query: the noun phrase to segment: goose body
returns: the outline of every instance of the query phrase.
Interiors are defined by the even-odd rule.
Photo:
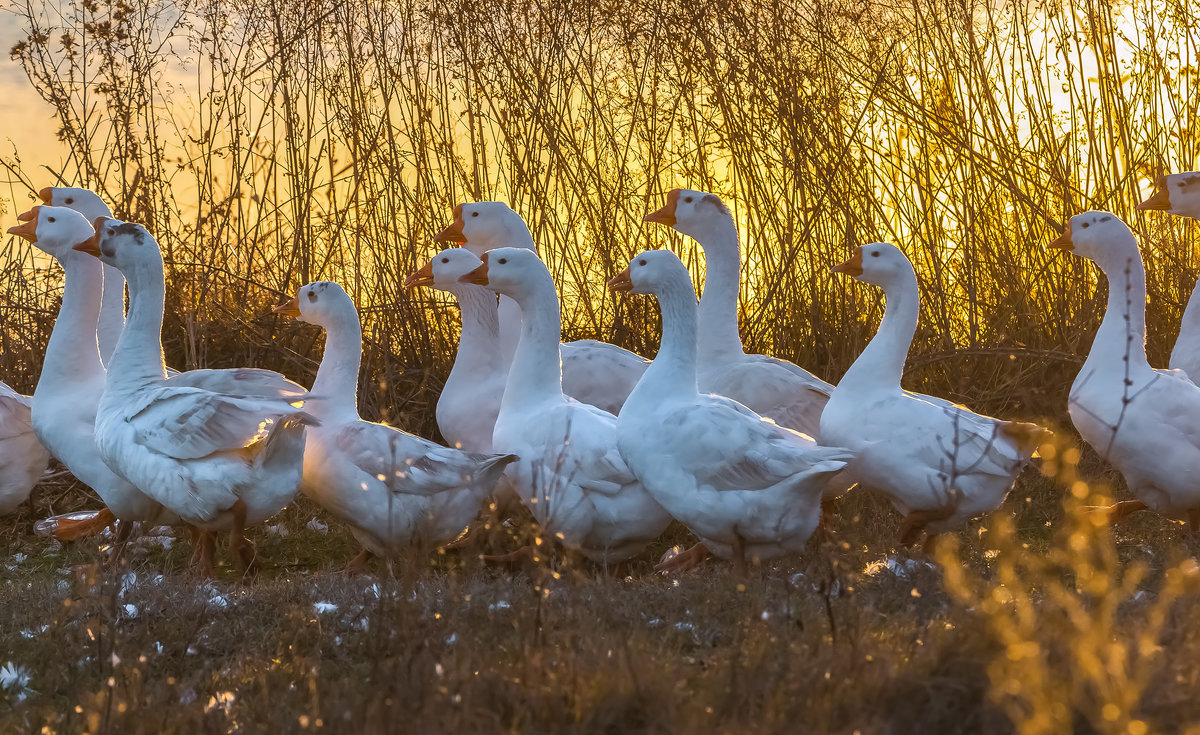
[[[25,224],[11,229],[60,262],[64,272],[64,288],[60,310],[46,350],[42,371],[32,399],[32,425],[42,443],[59,459],[74,476],[97,492],[115,519],[169,524],[176,520],[173,514],[105,464],[96,442],[95,427],[98,406],[105,388],[106,372],[100,358],[97,340],[97,319],[101,309],[102,265],[97,259],[73,248],[95,234],[91,224],[82,214],[65,207],[39,205],[18,217]],[[111,522],[113,518],[106,515],[100,523]]]
[[[698,353],[698,381],[700,391],[726,396],[782,426],[817,437],[823,408],[834,390],[832,386],[791,362],[763,355],[745,354],[738,327],[737,303],[740,286],[741,253],[737,230],[729,209],[716,195],[691,190],[673,189],[663,207],[647,216],[646,221],[667,225],[696,241],[704,251],[706,259],[706,277],[699,308]]]
[[[308,431],[301,491],[348,524],[357,540],[373,555],[391,557],[410,544],[440,545],[452,540],[466,528],[514,456],[484,454],[449,448],[385,425],[362,420],[357,409],[357,386],[361,355],[362,332],[356,308],[344,289],[332,282],[313,282],[300,288],[295,299],[277,310],[323,327],[327,335],[325,352],[312,389],[315,397],[307,408],[321,423]]]
[[[909,543],[922,529],[931,535],[957,527],[974,515],[997,509],[1045,433],[1039,426],[987,417],[940,398],[914,393],[900,388],[904,364],[918,320],[919,294],[915,272],[906,256],[891,244],[874,243],[857,248],[852,259],[834,269],[881,288],[887,297],[886,311],[877,334],[838,384],[821,417],[820,431],[823,442],[849,447],[856,455],[847,468],[853,479],[888,496],[905,520],[900,533],[902,543]]]
[[[696,346],[697,302],[686,268],[671,251],[650,251],[635,257],[626,271],[609,282],[613,289],[656,295],[662,312],[663,336],[659,353],[625,404],[618,419],[618,445],[622,456],[656,501],[699,536],[709,550],[740,565],[747,558],[766,559],[801,550],[818,523],[822,496],[852,455],[844,448],[818,446],[809,436],[777,425],[727,397],[701,393],[697,386]]]
[[[1200,172],[1186,172],[1166,175],[1158,180],[1155,194],[1137,206],[1142,210],[1158,210],[1200,221]],[[1184,311],[1178,336],[1170,357],[1169,368],[1183,370],[1193,382],[1200,384],[1200,288],[1194,288]]]
[[[231,530],[240,535],[241,528],[272,516],[294,498],[301,480],[306,428],[316,420],[297,407],[304,398],[303,388],[267,370],[198,371],[167,379],[162,357],[161,332],[165,293],[163,261],[156,242],[142,226],[109,219],[97,221],[94,239],[76,247],[120,269],[129,284],[130,305],[127,321],[109,365],[105,390],[98,407],[95,434],[102,458],[113,470],[179,516],[181,520],[206,531]]]
[[[0,381],[0,515],[10,513],[28,498],[33,488],[47,468],[50,456],[35,434],[31,420],[31,402],[29,397],[22,395]]]
[[[1196,521],[1200,505],[1200,489],[1194,481],[1200,471],[1200,388],[1180,370],[1156,370],[1149,365],[1145,351],[1145,314],[1146,292],[1144,265],[1132,232],[1115,214],[1093,211],[1073,216],[1063,234],[1050,245],[1093,260],[1108,278],[1108,301],[1106,311],[1088,355],[1071,388],[1068,407],[1073,424],[1087,442],[1125,476],[1129,489],[1145,507],[1172,518]]]
[[[488,251],[480,267],[461,278],[466,282],[485,286],[514,300],[521,310],[521,333],[509,373],[493,436],[493,450],[518,454],[522,459],[506,469],[509,480],[543,529],[567,546],[600,563],[616,563],[631,557],[662,533],[672,517],[656,502],[623,460],[617,446],[617,418],[594,406],[567,398],[563,392],[559,354],[560,314],[554,283],[545,266],[530,249],[509,247]]]
[[[649,364],[645,358],[611,344],[593,340],[581,340],[560,344],[563,392],[579,401],[595,406],[615,416]],[[452,223],[435,237],[436,241],[457,243],[479,256],[492,248],[515,247],[527,249],[536,254],[537,250],[530,231],[521,216],[501,202],[473,202],[456,206]],[[498,299],[500,353],[505,367],[512,363],[521,330],[521,310],[511,298],[503,294]]]

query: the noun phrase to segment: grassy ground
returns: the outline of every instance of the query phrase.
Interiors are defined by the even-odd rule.
[[[417,555],[352,579],[339,571],[355,549],[347,531],[302,499],[253,536],[266,567],[259,579],[243,584],[226,564],[211,583],[187,576],[188,546],[145,537],[134,545],[121,569],[99,570],[100,541],[63,545],[30,532],[33,520],[90,502],[61,480],[41,486],[32,501],[0,529],[0,662],[9,673],[0,711],[0,730],[70,732],[294,732],[316,728],[337,732],[627,732],[1141,732],[1175,730],[1200,719],[1200,706],[1191,695],[1199,677],[1200,629],[1188,611],[1200,598],[1192,556],[1200,547],[1181,527],[1145,514],[1131,518],[1114,539],[1078,510],[1063,486],[1028,470],[1002,510],[956,535],[932,560],[892,549],[897,517],[884,504],[863,495],[843,498],[832,538],[813,539],[805,555],[769,565],[739,584],[720,562],[673,579],[656,575],[649,567],[670,543],[689,540],[681,528],[641,556],[626,577],[559,560],[514,574],[485,568],[456,552]]]

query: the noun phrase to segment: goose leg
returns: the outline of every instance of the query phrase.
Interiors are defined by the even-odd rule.
[[[344,570],[345,574],[349,577],[355,576],[363,571],[368,563],[375,555],[364,547],[347,565]]]
[[[820,515],[818,528],[828,533],[836,516],[836,507],[833,498],[822,498],[820,505]]]
[[[256,555],[254,546],[244,535],[245,523],[247,508],[244,500],[239,498],[232,507],[234,518],[234,524],[230,534],[230,545],[231,553],[237,561],[244,577],[252,577],[257,574]]]
[[[485,564],[489,565],[506,566],[514,569],[529,563],[537,561],[537,556],[534,547],[527,545],[507,554],[495,555],[479,555],[479,560]]]
[[[740,535],[735,532],[732,547],[732,559],[734,576],[739,579],[745,579],[747,576],[747,571],[744,540]]]
[[[906,547],[914,545],[921,533],[929,523],[947,519],[954,515],[956,511],[956,506],[947,506],[941,508],[917,510],[910,511],[904,518],[901,524],[898,535],[900,544]]]
[[[1190,531],[1194,534],[1200,531],[1200,508],[1196,509],[1190,509],[1187,514]]]
[[[923,553],[931,557],[934,555],[936,547],[936,541],[939,535],[931,533],[927,535],[923,544],[922,549]]]
[[[1107,514],[1107,521],[1110,525],[1118,523],[1122,521],[1129,515],[1135,512],[1148,509],[1148,506],[1140,500],[1127,500],[1117,502],[1109,506],[1096,507],[1086,509],[1090,513],[1097,513],[1102,512]]]
[[[195,533],[194,548],[191,567],[201,579],[207,579],[213,577],[215,546],[215,535],[211,532],[198,529],[194,529]]]
[[[703,563],[711,557],[711,551],[702,543],[698,543],[688,549],[656,564],[653,570],[663,573],[681,573],[696,567]]]
[[[116,535],[115,533],[112,549],[105,563],[105,566],[114,567],[118,564],[122,557],[133,529],[133,522],[126,520],[117,520]]]

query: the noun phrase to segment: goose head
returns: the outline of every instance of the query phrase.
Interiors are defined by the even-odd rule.
[[[90,239],[75,246],[74,249],[93,255],[103,262],[116,268],[129,277],[144,270],[158,271],[160,278],[163,266],[162,256],[157,243],[143,225],[101,216],[93,222],[94,234]]]
[[[482,264],[475,269],[460,277],[460,282],[483,285],[500,294],[506,295],[516,300],[528,293],[540,283],[551,280],[549,272],[545,265],[535,253],[527,249],[521,248],[506,247],[491,250],[482,255]]]
[[[45,187],[39,192],[39,196],[43,203],[47,205],[70,208],[82,214],[89,222],[93,222],[100,217],[112,217],[112,211],[99,195],[88,189],[76,187]]]
[[[1155,193],[1136,207],[1140,210],[1158,210],[1173,214],[1200,219],[1200,172],[1184,172],[1162,176],[1157,179]]]
[[[685,266],[674,252],[667,250],[648,250],[634,257],[626,269],[609,280],[607,285],[610,290],[618,292],[659,295],[665,289],[685,283],[690,288],[691,284],[689,275]]]
[[[317,325],[327,329],[331,326],[349,318],[357,321],[357,311],[350,297],[339,284],[328,281],[318,281],[301,286],[294,297],[287,303],[274,307],[273,311],[282,315],[296,318],[301,321]]]
[[[449,248],[436,255],[420,269],[408,276],[404,282],[405,287],[429,286],[442,291],[453,291],[461,285],[460,278],[478,268],[482,263],[481,259],[465,248]]]
[[[507,247],[531,247],[532,238],[523,219],[504,202],[484,201],[464,203],[455,206],[453,222],[434,237],[434,241],[458,244],[479,256],[491,249]]]
[[[646,215],[643,221],[667,225],[681,233],[698,240],[698,235],[720,224],[731,220],[730,210],[719,197],[714,194],[679,188],[670,190],[667,196],[667,202],[659,209]]]
[[[862,282],[878,286],[886,291],[895,284],[915,281],[915,272],[911,263],[902,251],[892,244],[877,242],[854,248],[852,257],[847,261],[833,267],[833,271],[851,276]]]
[[[1140,258],[1133,233],[1121,219],[1112,213],[1101,211],[1088,211],[1071,217],[1063,233],[1049,244],[1051,248],[1065,250],[1094,261],[1106,272],[1113,268],[1125,268],[1132,258]]]
[[[73,210],[63,207],[37,205],[17,217],[22,224],[8,228],[7,233],[24,238],[46,253],[60,260],[72,253],[74,247],[91,239],[94,233],[91,226],[83,215]]]

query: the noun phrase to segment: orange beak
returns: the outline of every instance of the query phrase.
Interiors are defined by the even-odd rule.
[[[289,301],[273,308],[273,312],[284,316],[293,317],[299,317],[301,314],[299,306],[298,296],[293,298]]]
[[[452,242],[460,244],[466,243],[467,239],[463,231],[464,223],[462,212],[463,204],[458,204],[454,210],[454,218],[451,224],[434,236],[434,241],[441,242]]]
[[[1160,177],[1156,182],[1156,190],[1153,195],[1141,203],[1137,205],[1136,209],[1141,210],[1156,210],[1163,211],[1171,209],[1168,185],[1167,187],[1166,177]]]
[[[1049,243],[1049,247],[1053,249],[1059,249],[1069,251],[1074,251],[1074,246],[1071,237],[1071,226],[1068,224],[1061,235]]]
[[[8,234],[15,235],[24,239],[31,243],[37,243],[37,235],[36,231],[39,206],[37,204],[28,211],[18,216],[18,220],[23,224],[11,227],[7,230]]]
[[[481,257],[483,262],[480,266],[458,278],[459,282],[480,285],[489,285],[488,276],[488,254],[484,253]]]
[[[680,189],[672,189],[668,194],[667,201],[665,205],[659,209],[646,215],[643,222],[649,222],[663,224],[669,226],[675,225],[677,221],[675,215],[676,207],[680,194]]]
[[[625,293],[631,292],[633,288],[630,269],[628,267],[608,280],[607,285],[610,291]]]
[[[833,267],[832,272],[841,273],[852,276],[860,276],[863,272],[863,252],[861,246],[854,249],[852,257],[848,260]]]
[[[421,286],[431,286],[434,281],[432,260],[418,270],[408,276],[403,283],[403,287],[410,288]]]
[[[45,205],[52,205],[52,199],[53,187],[45,187],[39,191],[38,196]]]
[[[99,246],[99,234],[104,226],[105,221],[111,218],[102,216],[96,218],[93,222],[93,226],[95,233],[92,237],[85,241],[76,245],[73,249],[83,252],[98,258],[101,254]]]

